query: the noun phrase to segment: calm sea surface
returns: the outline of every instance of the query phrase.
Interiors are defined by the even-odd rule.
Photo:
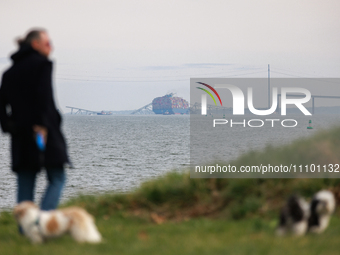
[[[192,115],[190,125],[191,162],[195,165],[204,165],[208,162],[220,161],[227,162],[250,150],[260,150],[269,144],[276,146],[289,143],[299,138],[310,136],[323,129],[329,128],[333,126],[340,125],[340,115],[334,114],[333,115],[319,114],[311,116],[297,115],[292,114],[288,116],[275,115],[267,116],[256,116],[252,115],[238,116],[226,116],[227,124],[217,125],[213,129],[213,119],[223,119],[218,116],[208,116]],[[287,126],[294,126],[296,123],[288,119],[294,119],[298,124],[294,127],[285,127],[281,124],[283,120],[287,120],[282,123]],[[311,120],[313,129],[308,130],[309,120]],[[250,125],[255,126],[264,126],[260,127],[250,127],[247,122],[251,119]],[[231,125],[231,121],[238,124]],[[274,120],[276,121],[268,121],[268,119]]]
[[[63,130],[69,146],[70,157],[75,168],[67,170],[67,181],[63,196],[63,200],[79,194],[110,191],[124,192],[137,187],[142,181],[159,176],[170,170],[180,170],[189,165],[189,116],[165,116],[161,115],[137,116],[94,116],[64,115],[63,120]],[[0,133],[0,209],[13,207],[15,203],[16,177],[10,170],[9,137]],[[43,172],[38,179],[36,190],[37,194],[37,201],[39,201],[46,185],[45,176]]]
[[[110,191],[123,192],[134,189],[143,181],[162,175],[171,170],[180,171],[189,166],[190,158],[190,116],[168,116],[158,115],[136,116],[94,116],[64,115],[63,129],[69,148],[69,153],[75,169],[67,169],[67,181],[62,200],[65,200],[80,193],[85,194]],[[282,134],[288,131],[281,128],[273,128],[267,127],[250,132],[243,128],[226,131],[230,132],[225,139],[217,139],[216,142],[224,143],[228,141],[228,153],[222,155],[224,160],[232,159],[250,149],[262,149],[267,143],[279,144],[286,143],[299,137],[311,135],[317,130],[340,123],[338,115],[329,115],[328,117],[322,116],[318,118],[313,115],[314,130],[309,133],[306,129],[309,120],[300,119],[307,124],[295,130],[290,130],[289,136]],[[16,187],[16,176],[10,171],[9,137],[0,133],[0,209],[11,208],[15,205]],[[36,201],[39,201],[46,185],[44,171],[39,175],[36,190]],[[201,160],[207,160],[212,159],[213,155],[206,154],[201,156]],[[192,123],[199,124],[194,119]]]

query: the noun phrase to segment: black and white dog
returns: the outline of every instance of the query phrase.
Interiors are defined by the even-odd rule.
[[[335,209],[336,202],[333,193],[329,191],[323,190],[315,194],[310,204],[309,204],[302,198],[298,196],[294,195],[289,198],[285,206],[281,210],[279,226],[277,230],[277,234],[282,236],[288,233],[291,233],[298,236],[304,235],[307,231],[313,233],[322,233],[327,227],[329,223],[330,218]]]
[[[305,234],[308,229],[308,219],[310,215],[309,204],[302,198],[296,195],[292,195],[288,200],[285,206],[281,210],[279,226],[277,230],[277,235],[281,236],[290,233],[294,235],[300,236]]]
[[[310,207],[311,214],[310,215],[308,223],[308,231],[312,233],[322,233],[327,227],[329,223],[330,218],[335,209],[336,204],[334,196],[332,192],[326,190],[322,190],[315,194],[311,202]]]

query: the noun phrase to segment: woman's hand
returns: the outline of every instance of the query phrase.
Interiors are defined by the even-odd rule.
[[[46,127],[38,125],[34,125],[33,127],[33,131],[37,134],[41,134],[43,137],[44,144],[46,145],[48,132]]]

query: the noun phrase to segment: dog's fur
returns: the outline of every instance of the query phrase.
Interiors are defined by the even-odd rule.
[[[63,209],[50,211],[41,211],[37,205],[29,201],[24,201],[17,205],[14,210],[14,214],[17,221],[26,236],[34,243],[41,243],[45,239],[59,236],[65,233],[69,232],[76,241],[81,242],[97,243],[101,242],[101,236],[96,227],[92,216],[83,209],[78,207],[71,207]]]
[[[336,204],[334,196],[332,192],[326,190],[322,190],[315,194],[311,202],[310,208],[311,214],[309,218],[308,224],[308,228],[309,232],[316,233],[322,233],[327,227],[329,223],[330,218],[335,209]]]
[[[281,210],[279,226],[277,230],[277,235],[281,236],[290,233],[297,236],[300,236],[305,234],[308,228],[308,219],[310,214],[309,211],[309,206],[307,202],[302,198],[298,196],[294,195],[289,198],[285,206]]]

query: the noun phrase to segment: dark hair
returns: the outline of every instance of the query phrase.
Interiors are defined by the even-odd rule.
[[[28,45],[30,45],[32,41],[40,38],[40,34],[43,32],[46,32],[46,30],[42,29],[33,29],[35,30],[30,30],[24,38],[21,38],[17,39],[17,42],[19,46],[20,47],[27,44]]]

